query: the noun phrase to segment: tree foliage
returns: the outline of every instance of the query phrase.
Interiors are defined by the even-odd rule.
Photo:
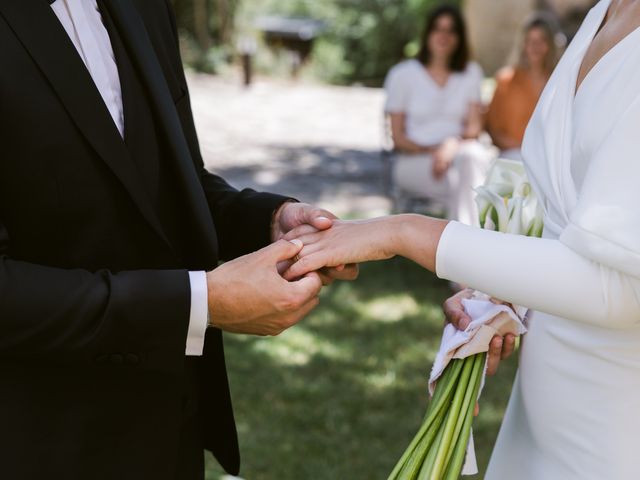
[[[173,0],[181,28],[186,34],[188,41],[202,56],[211,55],[211,48],[218,52],[232,52],[237,36],[250,35],[256,18],[263,15],[301,16],[322,20],[327,24],[327,31],[315,42],[313,55],[308,70],[323,80],[338,83],[349,83],[380,84],[389,68],[403,57],[405,53],[417,50],[416,40],[424,23],[427,10],[441,0],[202,0]]]

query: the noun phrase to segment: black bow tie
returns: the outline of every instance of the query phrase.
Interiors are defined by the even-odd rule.
[[[48,0],[48,2],[50,5],[54,3],[56,0]]]

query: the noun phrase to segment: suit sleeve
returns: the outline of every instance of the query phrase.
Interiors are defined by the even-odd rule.
[[[112,273],[106,270],[95,272],[54,268],[17,260],[11,256],[10,235],[0,221],[0,315],[2,330],[0,337],[0,358],[3,364],[16,363],[20,364],[37,363],[105,367],[140,368],[168,371],[180,371],[183,367],[190,306],[190,291],[187,271],[173,270],[131,271]]]
[[[176,105],[193,160],[197,168],[218,235],[220,259],[228,260],[257,250],[271,243],[271,224],[274,212],[285,202],[294,199],[269,193],[257,192],[251,189],[237,190],[220,177],[210,172],[205,168],[193,119],[188,88],[181,61],[177,28],[173,9],[169,2],[165,0],[169,18],[173,30],[176,63],[175,68],[184,95]]]

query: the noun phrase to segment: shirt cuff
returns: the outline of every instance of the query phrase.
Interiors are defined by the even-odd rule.
[[[190,271],[189,275],[191,290],[191,306],[186,346],[186,356],[202,356],[204,348],[205,335],[208,324],[208,294],[206,273],[203,271]]]

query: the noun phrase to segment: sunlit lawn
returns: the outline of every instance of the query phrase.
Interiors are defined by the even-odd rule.
[[[277,338],[261,339],[228,335],[226,340],[227,360],[239,431],[242,457],[242,477],[247,480],[289,480],[385,479],[418,427],[427,403],[426,385],[428,373],[439,343],[443,320],[440,305],[450,292],[447,284],[402,258],[386,262],[364,265],[358,282],[336,284],[323,292],[321,306],[303,323]],[[499,375],[491,379],[484,392],[480,415],[475,421],[475,438],[481,470],[485,469],[505,407],[515,370],[515,359],[502,365]],[[207,480],[218,480],[223,474],[213,459],[208,457]]]

